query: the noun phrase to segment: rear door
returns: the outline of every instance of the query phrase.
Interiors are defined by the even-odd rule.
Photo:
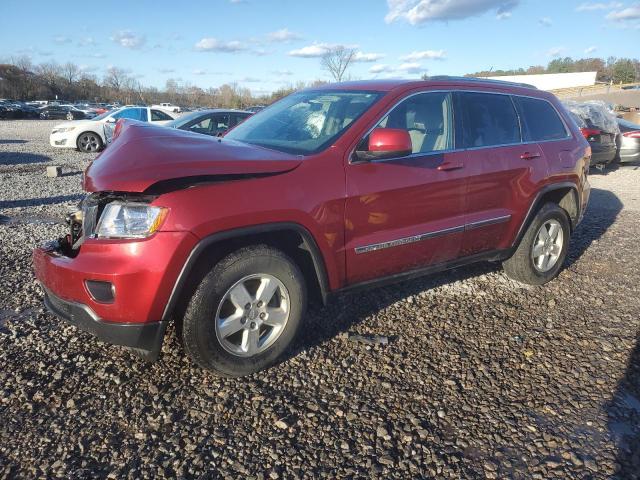
[[[535,189],[536,182],[547,174],[543,149],[536,143],[522,145],[519,119],[510,95],[490,92],[457,92],[456,97],[456,117],[459,144],[466,149],[466,172],[468,176],[466,203],[466,230],[461,250],[461,256],[469,256],[510,246],[511,231],[517,223],[523,203]]]
[[[453,109],[451,92],[423,92],[411,95],[397,105],[377,123],[376,127],[406,129],[412,138],[413,154],[404,157],[375,161],[351,161],[347,166],[347,193],[345,217],[345,231],[347,282],[353,284],[451,260],[458,256],[464,228],[464,200],[466,185],[463,152],[454,152]],[[366,135],[358,149],[365,149],[368,139]]]

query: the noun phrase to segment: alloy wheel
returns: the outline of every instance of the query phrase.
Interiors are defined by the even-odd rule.
[[[228,289],[219,305],[215,320],[215,328],[217,339],[225,350],[234,355],[245,357],[255,356],[269,348],[280,336],[284,330],[290,315],[290,305],[289,294],[283,283],[274,276],[267,274],[255,274],[244,277]]]
[[[564,236],[561,224],[556,219],[549,219],[543,223],[536,235],[532,248],[531,255],[534,266],[539,272],[546,272],[552,269],[557,263],[562,251]]]

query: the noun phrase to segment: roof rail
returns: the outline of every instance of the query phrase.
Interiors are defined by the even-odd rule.
[[[450,80],[461,81],[482,83],[491,84],[499,84],[503,85],[505,84],[522,87],[536,89],[538,88],[533,85],[525,83],[515,82],[493,79],[486,78],[482,77],[467,77],[457,76],[439,75],[437,76],[431,76],[426,78],[425,80],[430,81],[452,81]]]

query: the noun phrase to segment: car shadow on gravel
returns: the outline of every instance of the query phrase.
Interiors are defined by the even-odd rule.
[[[310,305],[305,322],[305,327],[292,347],[281,359],[278,363],[286,361],[304,351],[329,341],[341,335],[356,329],[366,319],[394,304],[414,297],[426,291],[478,276],[500,271],[501,267],[500,263],[492,262],[481,262],[475,264],[417,278],[386,286],[375,287],[364,291],[340,294],[331,300],[327,306],[316,304]],[[395,340],[395,336],[384,332],[376,332],[377,336],[385,337],[390,344]]]
[[[65,203],[74,201],[78,201],[84,196],[81,194],[73,194],[71,195],[62,195],[50,197],[43,197],[23,199],[18,200],[0,201],[0,208],[10,208],[29,207]]]
[[[588,206],[583,220],[572,236],[567,257],[565,264],[565,268],[572,266],[584,253],[592,243],[602,237],[615,221],[622,209],[623,205],[619,198],[615,194],[608,190],[593,188],[592,187]]]
[[[45,163],[51,161],[51,157],[39,154],[20,152],[0,152],[0,165],[20,165],[38,163]]]
[[[640,479],[640,336],[637,336],[635,347],[629,358],[625,374],[618,384],[615,392],[605,408],[608,418],[608,426],[611,437],[614,441],[617,449],[616,462],[616,478],[625,479]]]

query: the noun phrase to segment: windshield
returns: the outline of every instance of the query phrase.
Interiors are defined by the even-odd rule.
[[[93,121],[99,121],[104,119],[112,114],[116,110],[109,110],[93,118]]]
[[[205,116],[208,112],[197,111],[180,117],[172,121],[171,121],[164,125],[171,128],[179,128],[189,122],[201,116]]]
[[[383,94],[360,91],[303,91],[286,97],[273,105],[249,118],[229,132],[225,138],[289,153],[306,155],[318,152],[326,148],[333,142]]]

